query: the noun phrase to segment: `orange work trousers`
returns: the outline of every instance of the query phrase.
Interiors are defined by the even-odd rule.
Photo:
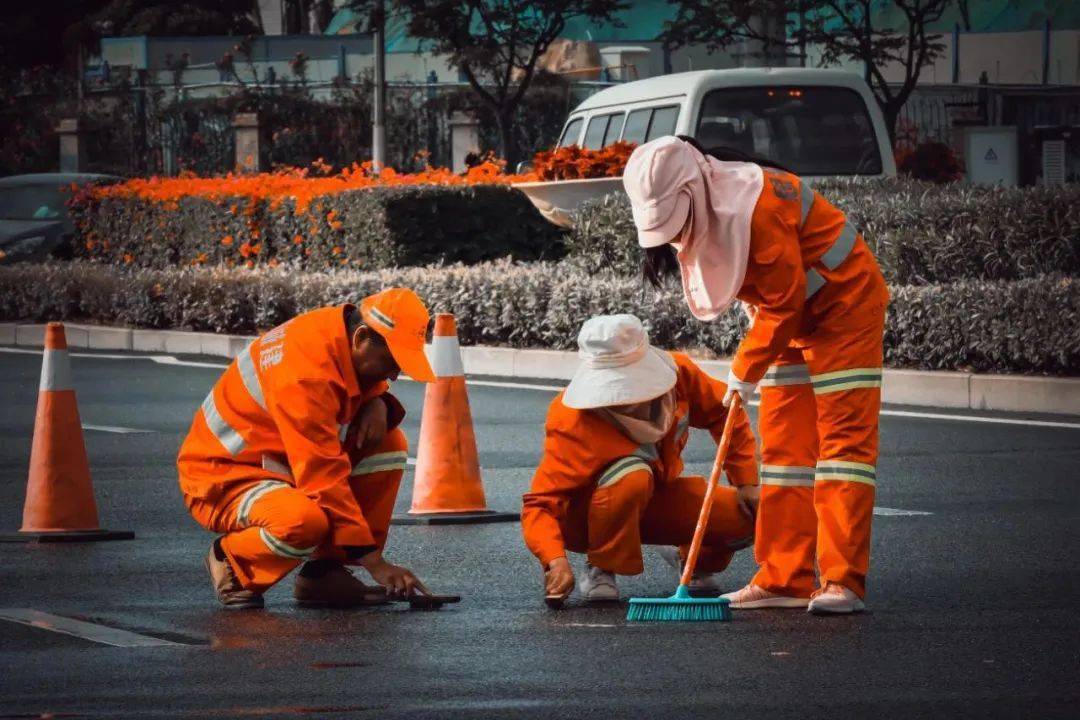
[[[693,476],[658,482],[654,481],[651,471],[641,469],[625,474],[615,482],[596,488],[590,495],[572,503],[560,525],[567,550],[586,554],[591,565],[606,571],[623,575],[635,575],[643,572],[642,544],[679,546],[684,557],[696,527],[706,487],[705,478]],[[738,508],[736,489],[729,487],[717,487],[713,496],[713,505],[697,566],[698,572],[719,572],[727,567],[735,551],[753,544],[754,522],[745,517]]]
[[[864,597],[868,572],[878,450],[878,425],[881,397],[884,309],[860,328],[815,337],[808,347],[789,348],[760,384],[761,494],[756,527],[755,557],[760,566],[753,582],[766,590],[790,596],[807,597],[815,590],[815,558],[821,586],[834,581]]]
[[[194,519],[210,531],[224,534],[221,545],[244,588],[263,593],[305,560],[321,558],[345,561],[345,551],[328,543],[330,524],[325,512],[304,493],[290,485],[275,478],[241,483],[231,487],[227,494],[210,502],[204,498],[187,497],[185,501]],[[380,550],[384,547],[395,502],[406,462],[407,440],[400,428],[390,431],[379,446],[364,452],[350,450],[350,460],[354,468],[348,481]]]

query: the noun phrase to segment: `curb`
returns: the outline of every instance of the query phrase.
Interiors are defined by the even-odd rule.
[[[1080,378],[1062,378],[1035,376],[984,374],[942,371],[925,371],[885,368],[881,398],[884,403],[942,408],[1075,415],[1080,415]],[[148,330],[65,323],[68,344],[71,348],[199,355],[233,358],[254,338],[246,336],[166,330]],[[483,346],[463,346],[461,350],[466,374],[525,379],[570,380],[577,365],[577,353],[569,351],[518,349]],[[39,347],[43,346],[44,324],[0,323],[0,345]],[[710,375],[723,379],[728,373],[729,361],[699,360],[698,364]]]

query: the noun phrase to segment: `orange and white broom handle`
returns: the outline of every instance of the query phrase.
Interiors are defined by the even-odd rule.
[[[734,427],[736,415],[741,408],[741,399],[738,393],[733,396],[724,425],[720,441],[695,531],[685,563],[680,585],[688,586],[692,579],[712,509],[712,500],[715,488],[718,484],[728,452]]]

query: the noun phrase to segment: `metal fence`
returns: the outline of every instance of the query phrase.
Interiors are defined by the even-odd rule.
[[[316,96],[307,88],[260,90],[245,88],[224,95],[191,97],[177,88],[127,86],[90,93],[79,115],[91,134],[86,162],[91,171],[123,175],[221,174],[235,169],[235,132],[231,124],[237,112],[256,112],[260,117],[262,167],[306,167],[317,161],[338,169],[371,159],[372,88],[370,83],[340,83]],[[493,112],[479,104],[467,85],[454,83],[432,84],[394,83],[387,88],[387,163],[401,171],[418,171],[426,165],[451,166],[451,118],[462,112],[477,118],[481,152],[497,150],[500,136]],[[554,144],[573,100],[568,85],[539,84],[528,92],[517,114],[511,139],[517,156],[523,159]]]

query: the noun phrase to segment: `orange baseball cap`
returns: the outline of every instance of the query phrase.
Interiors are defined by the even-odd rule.
[[[365,298],[360,303],[361,314],[365,324],[380,334],[386,341],[392,355],[403,371],[414,380],[422,382],[433,382],[436,378],[424,351],[429,318],[428,309],[414,291],[404,288],[391,288]]]

